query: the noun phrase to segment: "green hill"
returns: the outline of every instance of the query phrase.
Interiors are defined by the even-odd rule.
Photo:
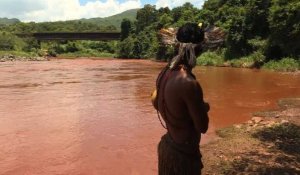
[[[107,17],[103,18],[98,18],[82,19],[78,20],[87,23],[91,23],[103,26],[108,26],[112,25],[116,27],[117,29],[121,29],[120,28],[121,23],[124,18],[128,18],[129,20],[134,21],[136,20],[136,16],[137,12],[139,9],[133,9],[122,12],[122,13]]]
[[[132,21],[136,21],[136,16],[138,9],[131,9],[115,15],[103,18],[99,18],[83,19],[65,21],[47,22],[43,22],[37,23],[33,22],[27,23],[20,22],[18,19],[14,19],[0,18],[0,28],[2,25],[2,31],[5,31],[15,33],[21,33],[44,32],[88,32],[111,31],[120,31],[120,26],[123,19],[127,18]],[[13,24],[15,25],[8,25]]]
[[[8,25],[15,24],[20,22],[21,21],[15,18],[10,19],[6,18],[0,18],[0,25]]]

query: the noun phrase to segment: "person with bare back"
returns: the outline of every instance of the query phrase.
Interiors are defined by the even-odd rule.
[[[161,123],[167,130],[166,134],[162,136],[158,146],[158,167],[159,175],[199,175],[203,166],[201,159],[201,154],[199,148],[201,134],[206,133],[209,121],[208,112],[210,108],[209,104],[203,101],[203,92],[201,86],[192,72],[192,70],[196,65],[196,58],[201,54],[201,43],[204,39],[204,32],[196,23],[187,23],[178,29],[176,36],[178,43],[178,53],[162,71],[158,76],[156,84],[156,90],[152,96],[152,102],[155,108],[161,116],[165,124]]]

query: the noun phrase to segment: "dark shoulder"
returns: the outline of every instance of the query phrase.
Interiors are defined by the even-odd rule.
[[[182,85],[184,88],[185,93],[192,94],[196,93],[194,92],[202,91],[201,87],[199,83],[196,79],[194,75],[188,72],[184,72],[182,75]]]
[[[184,81],[187,85],[191,85],[198,84],[198,81],[197,81],[195,76],[190,72],[186,71],[182,71],[182,79],[183,77],[185,81]]]
[[[187,91],[193,93],[199,91],[201,91],[201,87],[199,83],[196,79],[191,78],[187,78],[186,83],[185,81],[185,86]]]

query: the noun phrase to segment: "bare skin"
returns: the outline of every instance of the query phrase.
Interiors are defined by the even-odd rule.
[[[161,86],[158,93],[159,95],[156,101],[154,101],[154,106],[157,107],[166,123],[168,131],[173,139],[176,143],[199,143],[200,141],[201,133],[207,132],[209,119],[207,113],[209,109],[209,104],[204,102],[202,89],[200,85],[197,81],[192,75],[189,69],[183,68],[183,66],[176,70],[168,70],[163,77],[161,82]]]

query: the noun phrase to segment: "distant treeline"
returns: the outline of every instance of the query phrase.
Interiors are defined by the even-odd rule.
[[[19,20],[15,18],[11,19],[5,18],[0,18],[0,27],[1,27],[14,24],[19,23],[20,23],[20,20]]]
[[[207,25],[216,25],[226,31],[227,36],[223,51],[225,55],[226,59],[233,59],[249,55],[255,52],[259,52],[268,59],[279,59],[283,57],[288,57],[299,58],[300,52],[300,2],[297,0],[209,0],[204,3],[203,9],[195,8],[191,3],[185,3],[182,7],[177,7],[171,10],[168,8],[161,8],[157,10],[154,6],[146,5],[137,12],[137,19],[135,23],[124,20],[122,24],[125,35],[121,44],[124,49],[120,54],[129,57],[148,57],[167,58],[172,53],[171,48],[167,48],[167,52],[161,55],[161,50],[166,50],[163,46],[159,44],[159,39],[156,32],[161,28],[166,27],[177,27],[187,22],[201,22]],[[129,36],[126,35],[129,30]]]
[[[83,56],[100,56],[104,54],[110,56],[115,53],[115,48],[116,42],[108,42],[94,41],[60,41],[48,42],[38,43],[38,41],[33,38],[18,38],[15,34],[25,34],[39,32],[94,32],[117,31],[117,27],[113,25],[109,25],[105,26],[100,24],[95,23],[96,18],[91,20],[94,22],[88,22],[88,20],[58,21],[60,22],[46,22],[38,23],[32,22],[28,23],[18,22],[11,24],[6,22],[6,24],[0,25],[0,50],[13,51],[28,52],[32,52],[38,54],[42,56],[46,54],[53,56],[60,54],[64,54]]]
[[[0,50],[8,52],[12,50],[14,54],[19,52],[23,55],[21,52],[31,52],[42,56],[46,54],[53,56],[59,55],[74,56],[116,56],[115,53],[117,47],[118,41],[112,41],[108,42],[100,41],[58,41],[44,42],[40,43],[33,38],[18,38],[15,34],[25,34],[39,32],[107,32],[120,31],[120,26],[121,22],[124,17],[128,18],[133,21],[136,19],[136,11],[139,9],[132,9],[119,14],[104,18],[98,18],[74,20],[69,21],[47,22],[36,23],[34,22],[25,23],[15,19],[0,18]]]
[[[93,41],[89,42],[83,41],[70,42],[66,41],[48,43],[43,45],[44,49],[50,50],[52,55],[66,53],[93,53],[94,51],[98,53],[109,53],[121,58],[155,58],[161,60],[169,60],[174,54],[174,47],[163,45],[158,32],[161,28],[174,27],[178,27],[187,22],[203,23],[205,27],[210,25],[214,25],[223,29],[226,33],[226,37],[224,45],[214,50],[207,50],[198,61],[199,64],[206,65],[220,65],[229,64],[233,66],[242,67],[241,65],[248,67],[259,67],[270,61],[288,59],[288,62],[296,63],[297,70],[299,69],[300,47],[300,4],[299,0],[207,0],[204,4],[202,9],[196,8],[190,3],[171,9],[167,8],[169,7],[156,9],[154,5],[146,5],[142,8],[131,13],[131,17],[122,14],[123,19],[119,28],[114,25],[104,26],[94,20],[90,23],[89,20],[79,20],[60,22],[30,23],[18,23],[11,25],[0,26],[0,50],[9,50],[16,49],[28,51],[33,51],[38,50],[39,46],[34,40],[30,39],[22,40],[17,38],[13,33],[48,32],[54,31],[75,32],[116,31],[121,28],[121,36],[120,41],[114,42],[97,42]],[[136,19],[132,18],[132,13],[136,13]]]

